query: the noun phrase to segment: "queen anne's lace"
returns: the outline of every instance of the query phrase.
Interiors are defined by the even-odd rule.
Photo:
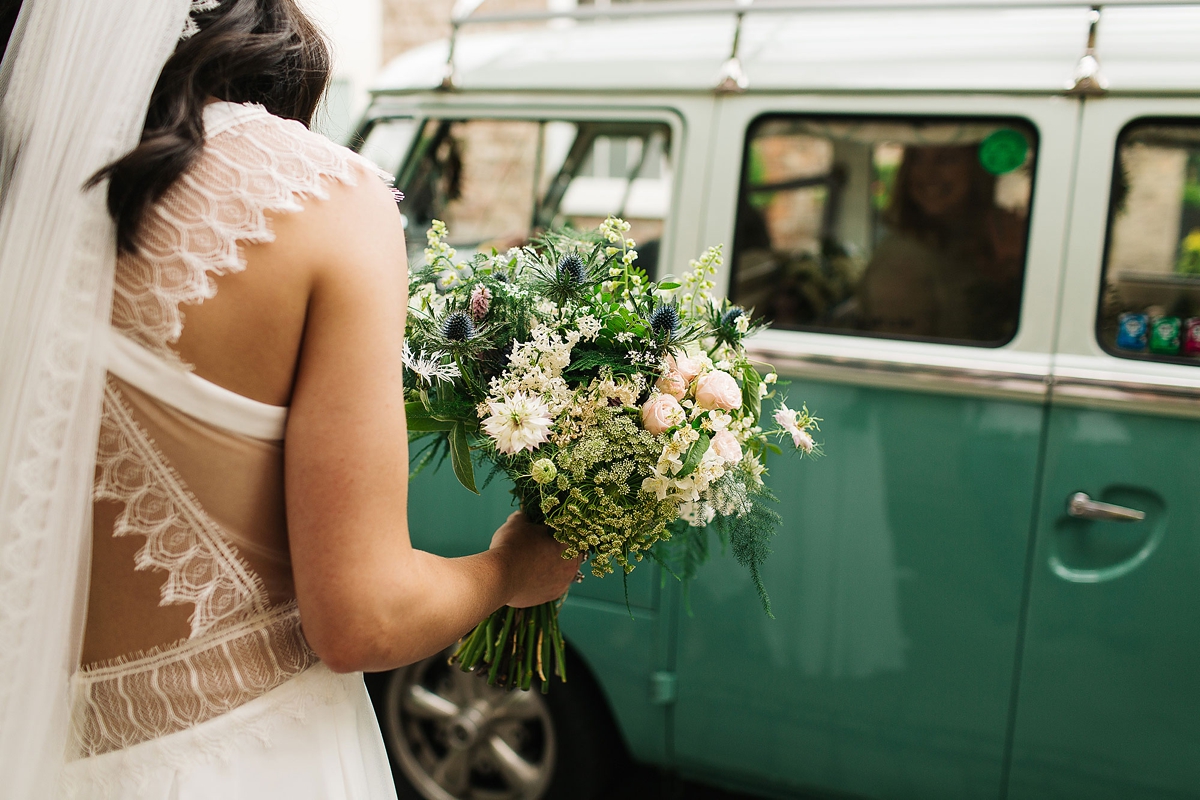
[[[269,243],[274,237],[267,220],[267,212],[300,212],[302,198],[328,198],[327,181],[354,184],[361,171],[389,178],[370,162],[291,121],[272,116],[260,107],[241,107],[238,123],[217,132],[207,141],[203,154],[145,215],[137,234],[138,253],[122,255],[118,261],[112,320],[117,330],[170,361],[182,363],[170,345],[178,341],[184,327],[181,305],[200,303],[217,293],[212,276],[243,271],[245,266],[238,249],[240,243]]]

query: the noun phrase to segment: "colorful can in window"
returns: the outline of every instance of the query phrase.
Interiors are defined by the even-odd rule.
[[[1185,322],[1182,340],[1182,352],[1187,355],[1196,356],[1200,356],[1200,317],[1192,317]]]
[[[1149,339],[1149,350],[1153,353],[1167,355],[1176,355],[1180,352],[1181,322],[1179,317],[1164,316],[1155,318],[1152,322]]]
[[[1119,349],[1133,351],[1141,351],[1146,350],[1148,330],[1148,317],[1144,314],[1128,312],[1120,315],[1118,319],[1118,325],[1116,339],[1116,345]]]

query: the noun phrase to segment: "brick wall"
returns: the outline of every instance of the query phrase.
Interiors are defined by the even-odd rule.
[[[383,49],[384,63],[404,51],[428,42],[447,37],[450,31],[449,19],[455,0],[383,0]],[[482,14],[522,10],[538,10],[547,8],[547,0],[486,0],[475,13]]]

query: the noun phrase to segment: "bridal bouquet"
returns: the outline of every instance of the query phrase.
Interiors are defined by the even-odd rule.
[[[593,575],[629,571],[646,555],[671,569],[654,544],[671,539],[683,555],[683,573],[694,572],[695,554],[706,552],[706,530],[710,522],[749,571],[769,614],[759,570],[778,521],[762,479],[767,451],[781,451],[771,439],[788,439],[801,453],[813,453],[817,418],[778,403],[771,431],[761,427],[762,401],[775,395],[776,374],[761,375],[747,357],[742,340],[759,328],[743,309],[711,297],[712,279],[721,262],[720,248],[709,248],[680,281],[652,282],[635,265],[637,255],[627,222],[610,217],[594,233],[549,232],[528,246],[457,262],[443,222],[433,221],[424,266],[410,274],[410,302],[404,349],[406,414],[412,438],[427,440],[414,454],[414,474],[435,459],[448,457],[455,475],[468,490],[477,491],[476,464],[508,477],[523,510],[566,545],[565,558],[588,554]],[[561,602],[525,609],[501,608],[465,638],[455,656],[464,669],[486,669],[490,683],[529,689],[535,675],[546,692],[550,670],[565,679],[563,642],[556,619]]]

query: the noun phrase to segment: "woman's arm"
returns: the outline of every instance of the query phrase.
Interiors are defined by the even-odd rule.
[[[335,186],[330,199],[288,219],[289,245],[310,267],[310,295],[285,447],[288,526],[296,589],[306,637],[321,659],[338,671],[387,669],[416,661],[446,647],[503,604],[530,605],[552,599],[564,592],[578,564],[561,558],[563,547],[519,514],[509,518],[485,553],[449,560],[411,548],[407,525],[408,456],[403,397],[401,351],[407,299],[405,249],[400,220],[389,192],[377,181],[364,179],[359,187]],[[284,245],[284,232],[277,229],[277,244]]]

